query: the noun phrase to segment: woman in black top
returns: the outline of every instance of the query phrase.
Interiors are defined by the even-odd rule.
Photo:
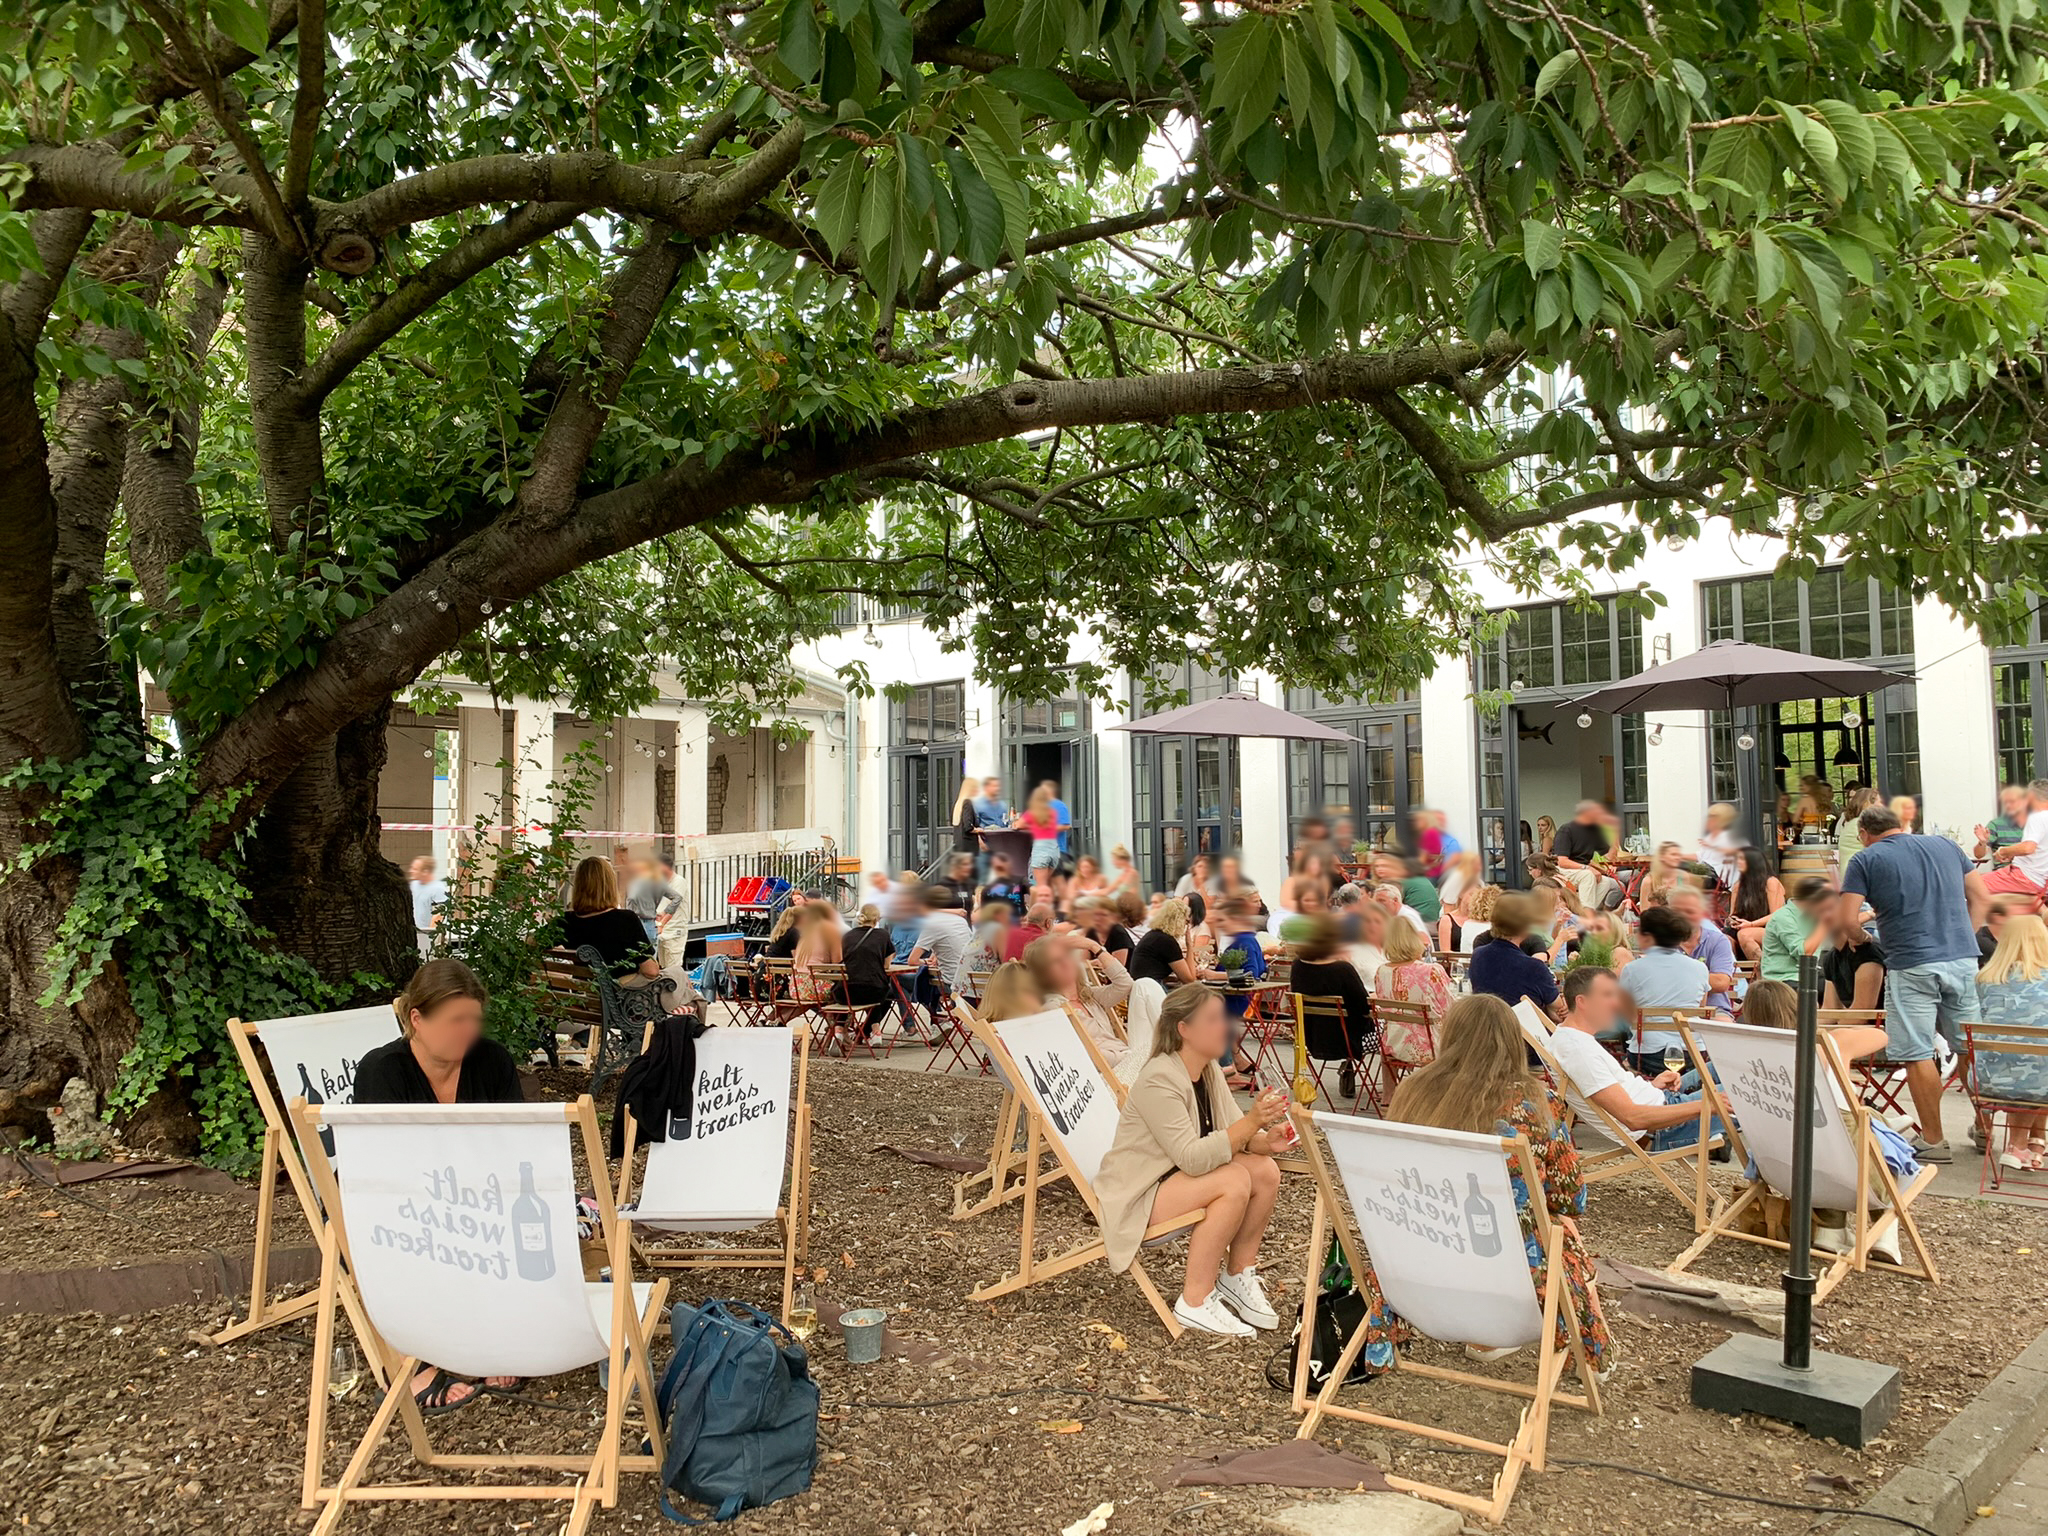
[[[403,1036],[366,1053],[357,1063],[352,1100],[359,1104],[442,1104],[520,1102],[525,1098],[515,1063],[506,1048],[483,1034],[487,990],[467,966],[451,957],[430,960],[416,971],[399,1003]],[[448,1413],[477,1399],[478,1386],[426,1365],[413,1377],[412,1390],[423,1414]],[[510,1392],[521,1384],[517,1377],[486,1378],[484,1386]]]
[[[1378,1046],[1370,992],[1358,971],[1342,953],[1341,928],[1336,918],[1326,913],[1308,914],[1309,933],[1295,945],[1289,981],[1290,991],[1304,996],[1341,998],[1345,1007],[1343,1025],[1325,1015],[1309,1014],[1306,1019],[1308,1055],[1319,1060],[1341,1060],[1346,1063],[1340,1074],[1340,1095],[1355,1098],[1357,1089],[1351,1061]]]
[[[1182,942],[1191,925],[1188,902],[1171,898],[1161,905],[1152,922],[1133,948],[1128,968],[1133,982],[1148,979],[1156,981],[1169,992],[1180,985],[1207,979],[1222,979],[1224,973],[1214,969],[1198,969],[1186,956]]]
[[[880,909],[871,905],[862,908],[855,927],[843,937],[841,959],[846,975],[847,1000],[854,1008],[868,1010],[859,1027],[859,1038],[865,1042],[890,1009],[891,995],[887,967],[893,956],[893,944],[887,931],[880,924]]]
[[[637,915],[621,906],[616,874],[608,859],[592,856],[579,861],[572,880],[569,908],[560,920],[564,946],[572,950],[585,946],[596,949],[620,986],[636,989],[658,984],[670,990],[664,1002],[670,1011],[690,1009],[698,999],[685,967],[678,965],[664,969],[650,953],[645,928]]]

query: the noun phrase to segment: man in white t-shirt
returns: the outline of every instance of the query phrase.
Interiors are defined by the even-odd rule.
[[[1991,892],[2019,894],[2039,903],[2048,884],[2048,779],[2036,779],[2028,785],[2028,810],[2020,841],[1995,849],[1991,859],[1997,867],[1985,877],[1985,888]]]
[[[1598,1106],[1652,1150],[1660,1152],[1696,1144],[1699,1134],[1698,1087],[1695,1075],[1668,1071],[1649,1081],[1618,1063],[1599,1042],[1598,1035],[1615,1027],[1623,996],[1612,972],[1603,966],[1579,966],[1566,973],[1560,990],[1567,1012],[1550,1039],[1550,1052],[1567,1078],[1561,1088],[1576,1117],[1575,1140],[1593,1151],[1616,1144],[1592,1106]],[[1721,1131],[1716,1119],[1713,1134]]]
[[[433,858],[422,856],[414,860],[410,869],[410,884],[417,948],[422,961],[431,957],[432,930],[440,924],[441,914],[434,910],[449,899],[449,887],[436,877],[436,863]]]

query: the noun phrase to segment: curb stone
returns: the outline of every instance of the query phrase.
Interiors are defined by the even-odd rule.
[[[1909,1520],[1944,1536],[1954,1536],[2032,1454],[2048,1426],[2048,1330],[2044,1332],[1923,1448],[1916,1461],[1895,1473],[1863,1506],[1835,1528],[1837,1536],[1899,1536],[1902,1528],[1891,1520],[1866,1518],[1877,1514]]]

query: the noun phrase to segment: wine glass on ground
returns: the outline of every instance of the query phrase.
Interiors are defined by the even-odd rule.
[[[817,1329],[817,1310],[815,1289],[810,1281],[796,1283],[793,1291],[789,1319],[790,1332],[801,1342],[807,1343]]]
[[[362,1359],[356,1348],[348,1343],[340,1343],[333,1347],[328,1390],[331,1397],[337,1401],[353,1392],[359,1384],[363,1373]]]
[[[967,1138],[967,1131],[963,1125],[956,1123],[951,1129],[950,1138],[956,1156],[962,1152]]]

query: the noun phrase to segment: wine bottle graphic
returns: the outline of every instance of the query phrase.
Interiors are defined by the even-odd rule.
[[[523,1161],[520,1165],[520,1194],[513,1204],[510,1213],[514,1236],[516,1267],[521,1277],[531,1281],[545,1281],[553,1276],[555,1265],[548,1207],[535,1193],[533,1165]]]
[[[298,1069],[302,1085],[303,1096],[309,1107],[320,1106],[324,1101],[324,1097],[312,1085],[305,1065],[300,1062]],[[335,1153],[335,1145],[331,1129],[323,1125],[318,1133],[325,1154],[332,1160]]]
[[[1474,1254],[1479,1257],[1491,1257],[1501,1252],[1502,1246],[1494,1204],[1481,1194],[1477,1174],[1468,1172],[1469,1192],[1464,1204],[1469,1237]]]
[[[1035,1059],[1027,1057],[1026,1062],[1038,1091],[1040,1101],[1056,1129],[1063,1136],[1070,1134],[1072,1126],[1053,1095],[1051,1087]]]

